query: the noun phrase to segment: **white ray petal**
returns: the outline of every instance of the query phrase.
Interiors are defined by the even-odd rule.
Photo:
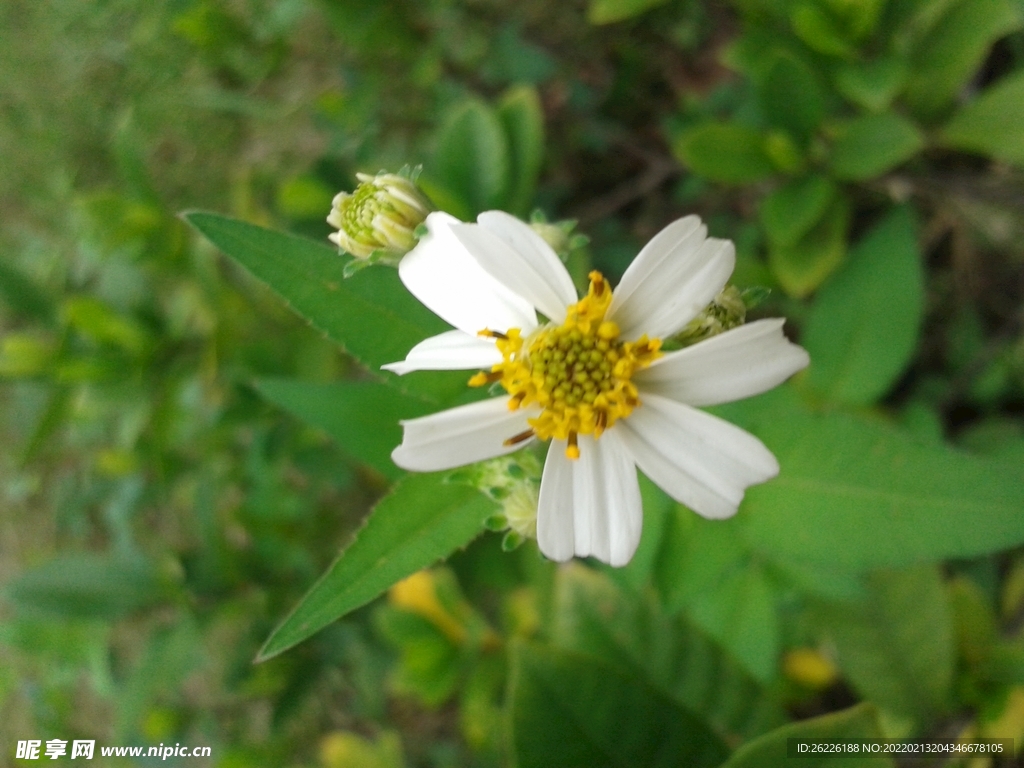
[[[487,328],[503,331],[515,327],[527,330],[537,326],[536,316],[530,303],[486,272],[456,237],[452,228],[462,223],[444,212],[432,212],[426,219],[427,232],[413,250],[404,256],[399,265],[399,276],[410,292],[437,315],[458,329],[472,335]]]
[[[566,269],[552,249],[524,223],[509,215],[498,211],[489,211],[478,216],[479,224],[463,224],[451,227],[454,234],[473,255],[484,270],[517,294],[528,300],[551,320],[560,324],[566,317],[566,307],[578,300],[574,287]]]
[[[617,567],[624,565],[632,558],[640,539],[642,524],[642,506],[634,461],[614,431],[608,430],[597,440],[588,436],[579,436],[580,456],[573,468],[573,480],[575,552],[577,556],[593,555],[602,561]]]
[[[735,513],[748,486],[768,480],[778,474],[779,466],[774,456],[756,437],[721,419],[664,397],[641,391],[641,404],[628,418],[617,423],[613,429],[621,434],[622,441],[641,470],[672,497],[703,516],[710,518],[725,518]]]
[[[402,421],[404,442],[392,451],[392,459],[399,467],[412,471],[436,471],[449,469],[513,452],[526,445],[528,441],[509,446],[504,441],[528,430],[527,418],[536,413],[526,408],[512,412],[507,408],[508,398],[498,397],[450,409],[416,419]]]
[[[782,332],[784,319],[773,318],[755,321],[728,331],[681,350],[669,353],[635,375],[634,380],[645,392],[652,392],[693,406],[705,406],[734,401],[759,394],[773,388],[809,364],[809,356],[803,348],[790,342]]]
[[[452,330],[426,339],[413,347],[409,352],[405,360],[381,366],[383,370],[389,370],[399,375],[418,370],[456,370],[489,369],[494,365],[502,361],[502,354],[497,350],[493,339],[468,334],[460,330]]]
[[[677,332],[702,310],[724,286],[735,265],[735,249],[730,241],[706,237],[706,229],[696,216],[688,216],[669,225],[644,248],[627,270],[615,291],[607,317],[618,324],[624,338],[631,339],[646,334],[653,338],[663,338]]]
[[[573,462],[565,456],[566,441],[551,440],[543,471],[538,501],[537,524],[538,545],[542,553],[551,560],[562,562],[569,560],[575,552],[573,525],[574,514],[573,483]]]

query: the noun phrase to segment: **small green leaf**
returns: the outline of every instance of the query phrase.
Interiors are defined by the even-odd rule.
[[[608,576],[576,564],[561,568],[556,575],[553,642],[561,648],[594,655],[657,688],[691,712],[706,718],[716,731],[741,739],[755,736],[786,721],[780,702],[737,664],[723,648],[700,631],[685,617],[662,613],[651,593],[632,594],[616,587]]]
[[[268,285],[300,315],[376,373],[383,364],[404,359],[410,348],[426,337],[446,330],[445,324],[416,300],[402,285],[395,270],[382,268],[363,270],[347,279],[342,275],[349,258],[341,256],[331,247],[299,237],[266,229],[212,213],[192,212],[184,214],[185,219],[215,245]],[[465,386],[462,374],[418,375],[403,381],[403,387],[418,390],[443,402]]]
[[[674,153],[694,173],[714,181],[733,184],[745,184],[761,180],[773,174],[774,167],[765,149],[764,135],[753,129],[736,123],[708,123],[681,133],[673,144]]]
[[[758,93],[761,110],[770,125],[787,130],[800,140],[805,140],[817,127],[825,115],[825,96],[818,78],[806,62],[787,52],[778,52],[771,60],[758,83]]]
[[[521,642],[513,648],[510,690],[511,742],[518,768],[593,768],[597,766],[644,766],[648,768],[697,768],[718,766],[728,754],[726,747],[700,721],[649,685],[596,658]]]
[[[837,741],[862,738],[875,739],[884,737],[878,725],[875,709],[869,704],[862,704],[850,709],[786,725],[740,747],[721,768],[791,768],[795,763],[807,768],[893,768],[892,760],[883,756],[861,757],[848,755],[836,756],[827,754],[803,756],[796,760],[789,756],[789,739],[799,739],[805,741]]]
[[[1024,71],[1006,77],[987,89],[958,111],[940,132],[940,140],[945,146],[975,152],[1008,162],[1024,166]]]
[[[748,546],[769,559],[801,561],[847,571],[903,565],[954,557],[967,558],[1024,544],[1024,483],[1001,462],[985,460],[942,446],[925,443],[876,419],[837,412],[816,413],[802,403],[791,387],[781,387],[764,395],[713,409],[715,413],[757,435],[775,454],[782,468],[778,478],[748,489],[737,521]]]
[[[464,210],[449,210],[459,218],[469,220],[482,211],[506,206],[509,191],[511,154],[506,132],[495,110],[479,99],[471,98],[455,107],[441,129],[432,161],[424,172],[462,202]]]
[[[862,405],[873,403],[888,391],[908,365],[915,349],[923,317],[924,303],[924,275],[912,213],[906,208],[897,208],[872,229],[851,252],[844,267],[825,284],[816,297],[801,341],[812,357],[807,381],[819,392],[834,402]]]
[[[908,82],[905,98],[918,117],[923,120],[930,120],[940,116],[982,64],[991,46],[1000,38],[1020,28],[1023,22],[1020,7],[1011,0],[963,0],[952,5],[914,52],[910,78]]]
[[[791,13],[790,21],[794,32],[812,50],[829,56],[840,57],[850,56],[854,52],[853,44],[837,20],[820,4],[812,2],[803,2],[796,6]]]
[[[431,565],[472,541],[484,528],[484,522],[496,509],[492,502],[473,488],[446,483],[442,474],[417,474],[405,477],[397,483],[391,493],[379,502],[355,538],[266,642],[257,660],[266,660],[306,639],[337,619],[369,602],[406,576]]]
[[[908,73],[908,67],[904,61],[897,58],[881,58],[873,61],[846,63],[839,68],[835,77],[836,88],[848,100],[873,112],[881,112],[887,109],[905,83]]]
[[[157,602],[162,592],[157,576],[148,562],[144,559],[89,553],[67,553],[59,556],[39,566],[23,572],[8,584],[6,590],[8,598],[19,608],[44,612],[65,618],[93,618],[114,619]]]
[[[851,213],[850,201],[843,195],[837,195],[813,227],[797,241],[789,245],[769,245],[769,263],[772,273],[786,292],[792,296],[800,298],[812,292],[841,265],[846,255],[846,239]]]
[[[606,24],[623,20],[639,15],[654,7],[664,4],[668,0],[590,0],[587,15],[588,22],[597,25]]]
[[[849,121],[840,127],[838,136],[832,148],[831,168],[837,178],[862,181],[884,174],[917,154],[925,145],[924,136],[914,124],[891,111],[879,114],[862,116]]]
[[[769,239],[775,246],[785,247],[792,246],[808,233],[825,214],[838,192],[836,185],[825,176],[813,175],[796,179],[775,190],[762,200],[760,208],[760,220]]]
[[[867,599],[860,603],[845,603],[819,607],[814,611],[819,624],[836,648],[839,664],[845,675],[862,696],[897,718],[908,718],[923,726],[946,707],[952,681],[955,660],[952,619],[941,576],[937,566],[927,565],[904,571],[878,571],[867,576]]]
[[[404,474],[390,459],[391,450],[402,440],[400,420],[425,415],[435,409],[429,402],[403,393],[381,382],[352,382],[320,383],[267,379],[256,382],[256,389],[267,398],[309,424],[324,430],[352,457],[364,462],[393,480]]]
[[[524,218],[530,212],[538,178],[543,161],[544,143],[544,116],[536,89],[531,86],[516,86],[503,95],[498,105],[498,113],[507,137],[511,160],[511,166],[507,210]]]

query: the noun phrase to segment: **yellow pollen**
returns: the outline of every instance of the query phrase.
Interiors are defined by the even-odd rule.
[[[481,331],[480,335],[493,338],[504,359],[488,372],[477,373],[469,381],[470,386],[482,386],[499,380],[509,395],[510,411],[536,404],[542,409],[538,416],[528,420],[531,430],[505,440],[507,446],[535,436],[542,440],[557,439],[567,441],[566,455],[571,459],[579,458],[578,435],[591,435],[596,438],[640,404],[637,390],[631,379],[636,371],[646,367],[660,356],[661,340],[644,337],[632,342],[621,341],[618,324],[604,319],[612,298],[610,286],[599,272],[590,272],[590,286],[587,296],[568,308],[566,320],[559,326],[545,326],[524,339],[519,328],[513,328],[504,333],[488,330]]]

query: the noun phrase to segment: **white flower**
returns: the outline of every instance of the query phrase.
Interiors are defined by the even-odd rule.
[[[736,426],[694,408],[746,398],[774,387],[810,362],[806,352],[783,337],[783,319],[756,320],[678,351],[662,353],[660,340],[679,332],[710,303],[729,278],[736,261],[732,242],[710,238],[696,215],[669,224],[637,255],[614,292],[600,274],[593,271],[588,295],[579,300],[569,275],[551,248],[525,224],[507,214],[493,210],[479,215],[477,224],[464,224],[439,211],[426,217],[428,232],[402,261],[398,273],[409,291],[455,329],[417,343],[404,361],[383,366],[391,371],[481,369],[470,381],[473,386],[501,381],[505,395],[402,422],[405,437],[391,455],[398,466],[415,471],[440,471],[509,453],[536,439],[550,440],[538,500],[537,537],[541,551],[556,562],[589,554],[618,567],[629,562],[639,542],[643,519],[636,467],[678,501],[709,519],[734,515],[748,486],[773,478],[780,469],[774,456],[759,440]]]

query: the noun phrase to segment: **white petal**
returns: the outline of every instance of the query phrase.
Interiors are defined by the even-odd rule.
[[[748,486],[768,480],[778,474],[779,466],[774,456],[756,437],[719,418],[666,398],[641,391],[641,404],[628,418],[617,423],[613,429],[621,434],[622,441],[642,471],[671,496],[694,511],[708,518],[725,518],[735,513]]]
[[[580,458],[576,460],[573,475],[575,551],[577,556],[592,555],[615,567],[626,565],[632,557],[640,540],[642,524],[642,505],[635,466],[630,454],[614,432],[609,430],[598,440],[583,435],[579,440]]]
[[[565,457],[566,441],[552,440],[543,472],[538,509],[538,543],[542,552],[552,560],[563,561],[573,556],[593,556],[616,567],[628,564],[640,541],[642,525],[642,505],[634,462],[614,431],[607,431],[599,440],[584,435],[579,438],[580,458],[574,461]]]
[[[550,246],[524,223],[512,216],[498,211],[488,211],[478,217],[479,225],[463,224],[451,227],[455,235],[490,275],[519,295],[528,300],[551,320],[557,323],[564,321],[567,307],[578,300],[572,281],[567,271]]]
[[[615,292],[607,317],[618,324],[624,337],[630,339],[645,334],[653,338],[664,338],[678,331],[703,310],[724,286],[735,265],[735,249],[730,241],[706,237],[706,230],[697,216],[688,216],[671,224],[651,240],[628,268]]]
[[[536,316],[530,303],[502,284],[483,269],[454,235],[452,227],[462,223],[444,212],[433,212],[426,219],[427,232],[413,250],[404,256],[399,265],[399,276],[410,292],[437,315],[458,329],[472,335],[487,328],[504,331],[510,328],[532,329],[537,326]]]
[[[494,365],[502,361],[502,354],[497,350],[493,339],[468,334],[460,330],[452,330],[426,339],[412,348],[404,361],[383,365],[381,369],[391,371],[399,375],[418,370],[456,370],[489,369]]]
[[[551,560],[563,563],[574,555],[573,510],[573,462],[565,456],[566,441],[551,440],[543,471],[538,503],[537,524],[538,545],[542,553]]]
[[[651,392],[694,406],[714,405],[749,397],[771,389],[808,365],[810,358],[804,349],[788,341],[781,331],[785,320],[775,318],[755,321],[710,338],[685,349],[669,353],[635,375],[634,380],[645,392]]]
[[[404,428],[403,441],[392,453],[392,459],[398,466],[411,471],[437,471],[461,466],[516,451],[528,443],[528,441],[509,446],[503,442],[529,429],[526,419],[536,413],[527,409],[512,411],[507,408],[508,398],[498,397],[454,408],[423,417],[400,422]]]

